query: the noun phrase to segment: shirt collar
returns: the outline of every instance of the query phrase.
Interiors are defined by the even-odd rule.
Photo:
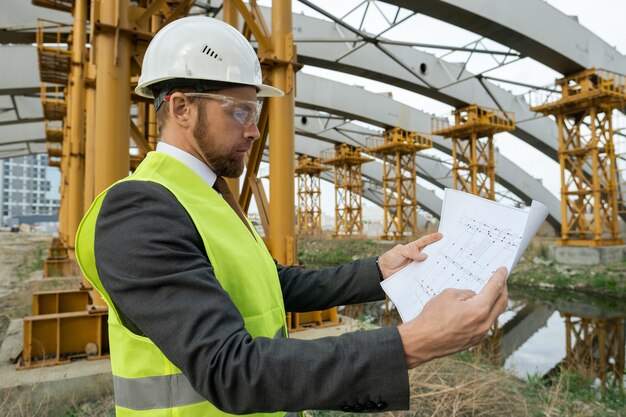
[[[176,159],[188,167],[193,171],[211,187],[213,187],[217,177],[216,173],[207,165],[203,162],[187,152],[175,146],[162,142],[158,142],[156,149],[156,151],[164,153]]]

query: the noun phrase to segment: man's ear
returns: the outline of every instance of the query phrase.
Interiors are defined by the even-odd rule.
[[[182,127],[188,128],[190,125],[190,121],[192,117],[193,106],[190,105],[190,100],[181,93],[174,93],[171,97],[169,102],[168,102],[170,114],[175,123]]]

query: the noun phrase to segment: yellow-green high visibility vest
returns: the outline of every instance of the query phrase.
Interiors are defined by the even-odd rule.
[[[252,337],[281,337],[287,335],[284,306],[276,267],[261,238],[254,230],[255,240],[238,216],[218,193],[184,164],[169,155],[159,152],[151,152],[132,175],[123,180],[152,181],[165,186],[177,199],[187,211],[199,232],[215,274],[222,287],[227,291],[244,319],[246,329]],[[195,391],[186,377],[159,349],[149,338],[136,335],[123,325],[118,312],[102,285],[95,265],[94,240],[96,221],[107,190],[98,196],[81,222],[77,235],[76,254],[78,262],[85,276],[103,297],[109,306],[108,320],[111,362],[114,384],[116,411],[117,417],[182,417],[227,416]]]

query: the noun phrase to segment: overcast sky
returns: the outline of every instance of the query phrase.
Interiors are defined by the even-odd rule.
[[[586,27],[608,43],[618,49],[622,54],[626,54],[626,30],[624,22],[626,15],[626,1],[622,0],[549,0],[547,2],[565,14],[577,16],[579,23]]]

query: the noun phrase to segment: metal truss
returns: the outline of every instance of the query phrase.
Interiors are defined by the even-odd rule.
[[[499,109],[505,111],[491,94],[488,87],[481,82],[485,74],[523,59],[523,55],[511,48],[503,48],[503,50],[490,49],[485,44],[486,38],[478,35],[477,39],[462,46],[445,45],[400,41],[386,38],[382,36],[417,15],[416,11],[394,5],[395,12],[390,20],[379,6],[380,1],[372,0],[364,0],[356,2],[355,6],[342,16],[337,16],[307,0],[297,0],[301,3],[334,22],[354,37],[344,36],[338,39],[318,38],[295,38],[293,43],[329,43],[340,42],[346,45],[351,45],[348,51],[334,59],[334,63],[340,63],[366,45],[371,45],[387,56],[399,66],[410,73],[422,82],[429,88],[435,91],[443,90],[472,79],[478,80],[487,94],[491,96]],[[429,71],[425,63],[420,64],[418,71],[404,61],[398,52],[392,50],[387,46],[401,46],[414,49],[439,50],[447,51],[437,58],[442,59],[451,54],[459,52],[468,54],[459,67],[456,74],[451,74],[451,81],[444,85],[432,85],[424,75]],[[473,74],[466,71],[468,65],[476,55],[487,55],[491,57],[494,64],[485,69]],[[368,33],[365,29],[364,25],[369,16],[374,13],[378,16],[382,16],[386,24],[384,29],[375,34]],[[359,20],[358,26],[351,25],[348,20]]]

